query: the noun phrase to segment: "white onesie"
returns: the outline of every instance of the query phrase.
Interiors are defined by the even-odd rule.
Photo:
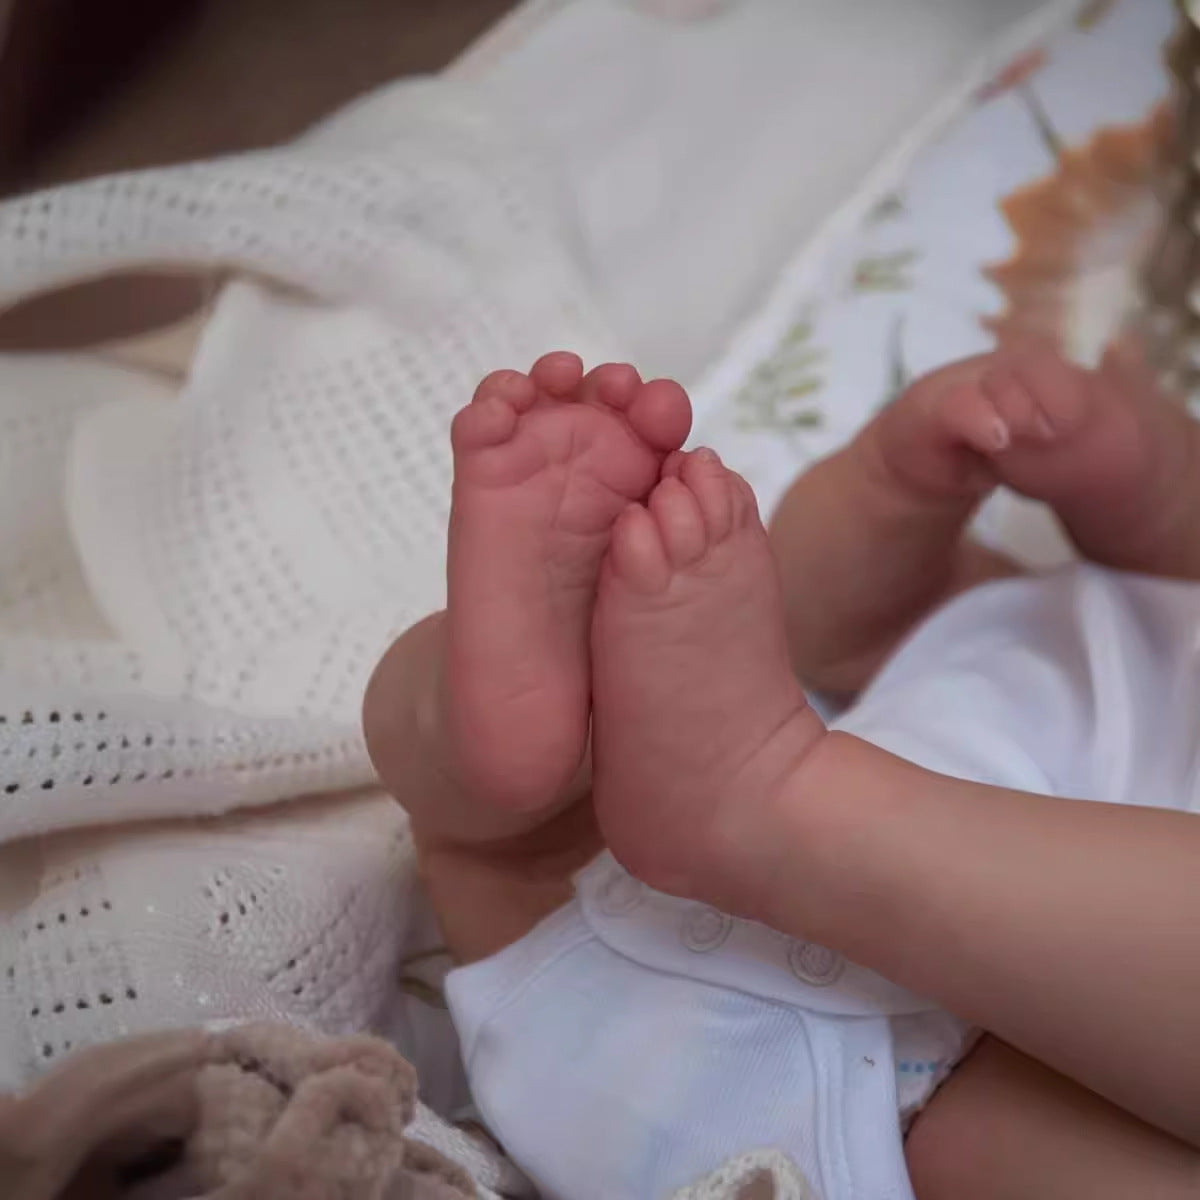
[[[549,1196],[578,1200],[658,1200],[748,1149],[774,1148],[788,1155],[808,1178],[814,1200],[913,1200],[903,1160],[902,1125],[961,1056],[970,1032],[964,1024],[831,951],[645,888],[605,855],[579,876],[576,899],[502,954],[451,974],[448,990],[476,1103],[495,1134]],[[1080,566],[1044,578],[999,583],[968,594],[937,615],[908,642],[839,727],[934,770],[996,785],[1121,803],[1197,808],[1196,719],[1200,709],[1200,587],[1147,580]]]

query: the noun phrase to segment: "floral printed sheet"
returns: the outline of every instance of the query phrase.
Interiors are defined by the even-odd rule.
[[[776,294],[697,391],[697,440],[713,445],[754,484],[765,512],[802,467],[842,444],[916,375],[1030,330],[1053,339],[1078,361],[1091,364],[1138,303],[1138,273],[1160,219],[1159,187],[1167,145],[1165,46],[1177,20],[1171,0],[1078,0],[1057,6],[1000,70],[969,90],[908,159],[847,208],[860,214],[849,223],[841,213],[827,235],[785,268]],[[1003,541],[994,507],[983,524]]]

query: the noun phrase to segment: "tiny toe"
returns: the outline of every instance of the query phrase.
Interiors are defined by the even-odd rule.
[[[663,463],[660,474],[662,479],[680,477],[684,467],[689,458],[688,454],[680,450],[676,450],[667,455]]]
[[[701,448],[683,458],[680,477],[690,489],[700,509],[710,541],[718,541],[726,538],[733,529],[735,492],[730,473],[724,466],[716,453],[709,448]]]
[[[668,586],[672,574],[658,524],[648,510],[641,505],[631,504],[617,519],[613,526],[609,548],[609,562],[612,570],[621,579],[639,590],[647,592],[660,592]]]
[[[458,413],[452,421],[451,430],[451,444],[456,453],[462,453],[503,443],[509,440],[515,431],[519,416],[517,408],[495,395],[478,398]]]
[[[592,369],[584,378],[579,390],[581,399],[605,405],[620,411],[626,411],[633,401],[641,382],[638,372],[632,365],[625,363],[607,363]]]
[[[1055,427],[1018,374],[1006,364],[999,364],[986,371],[980,381],[981,390],[1009,431],[1010,438],[1029,438],[1042,441],[1051,441],[1057,436]]]
[[[632,428],[651,447],[660,451],[675,450],[682,446],[691,429],[692,417],[691,405],[686,391],[675,381],[662,379],[648,382],[639,388],[626,414]]]
[[[483,379],[475,391],[472,403],[477,404],[497,400],[511,406],[517,413],[527,411],[533,404],[536,397],[536,387],[530,377],[518,371],[506,369],[492,372]]]
[[[751,485],[738,473],[727,469],[727,480],[732,500],[733,520],[735,527],[744,527],[748,525],[762,523],[757,497]]]
[[[963,442],[972,449],[983,454],[995,454],[1006,450],[1011,443],[1011,430],[987,392],[975,383],[970,381],[952,388],[944,394],[942,416],[946,430],[954,439]]]
[[[567,398],[577,390],[584,376],[582,360],[574,352],[558,351],[549,353],[538,359],[530,370],[529,377],[538,388],[558,398]]]
[[[671,478],[661,481],[651,495],[648,503],[649,511],[657,523],[668,560],[674,567],[687,565],[701,558],[708,547],[708,536],[704,517],[696,497],[682,479]]]
[[[1023,355],[1014,361],[1011,369],[1029,394],[1038,415],[1035,421],[1047,436],[1062,436],[1075,430],[1083,420],[1088,408],[1088,396],[1093,374],[1069,362],[1058,353],[1042,348]]]

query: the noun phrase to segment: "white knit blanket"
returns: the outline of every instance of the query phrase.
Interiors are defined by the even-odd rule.
[[[359,729],[359,703],[369,672],[393,637],[442,603],[451,415],[489,368],[527,365],[548,346],[571,346],[593,362],[614,352],[569,251],[573,238],[553,173],[496,123],[462,84],[420,82],[387,90],[282,150],[89,182],[0,205],[0,305],[81,278],[166,263],[228,273],[191,360],[176,382],[87,354],[0,359],[0,900],[10,917],[0,929],[0,1085],[19,1082],[82,1044],[162,1026],[271,1016],[341,1033],[386,1025],[409,916],[410,861],[400,807],[377,795]],[[294,797],[350,792],[352,797],[264,810]],[[184,823],[241,809],[238,823]]]

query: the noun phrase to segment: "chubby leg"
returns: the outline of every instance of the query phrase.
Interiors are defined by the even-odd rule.
[[[561,799],[561,812],[520,826],[506,813],[496,813],[464,788],[453,765],[452,744],[441,718],[446,614],[441,611],[408,630],[392,646],[372,677],[364,703],[364,727],[375,765],[386,787],[411,814],[420,870],[450,951],[463,963],[487,957],[520,938],[572,896],[570,877],[601,850],[583,770]]]
[[[1200,1152],[1179,1142],[1004,1044],[987,1037],[948,1080],[913,1127],[906,1148],[910,1174],[918,1200],[1129,1200],[1191,1200],[1200,1195]]]

